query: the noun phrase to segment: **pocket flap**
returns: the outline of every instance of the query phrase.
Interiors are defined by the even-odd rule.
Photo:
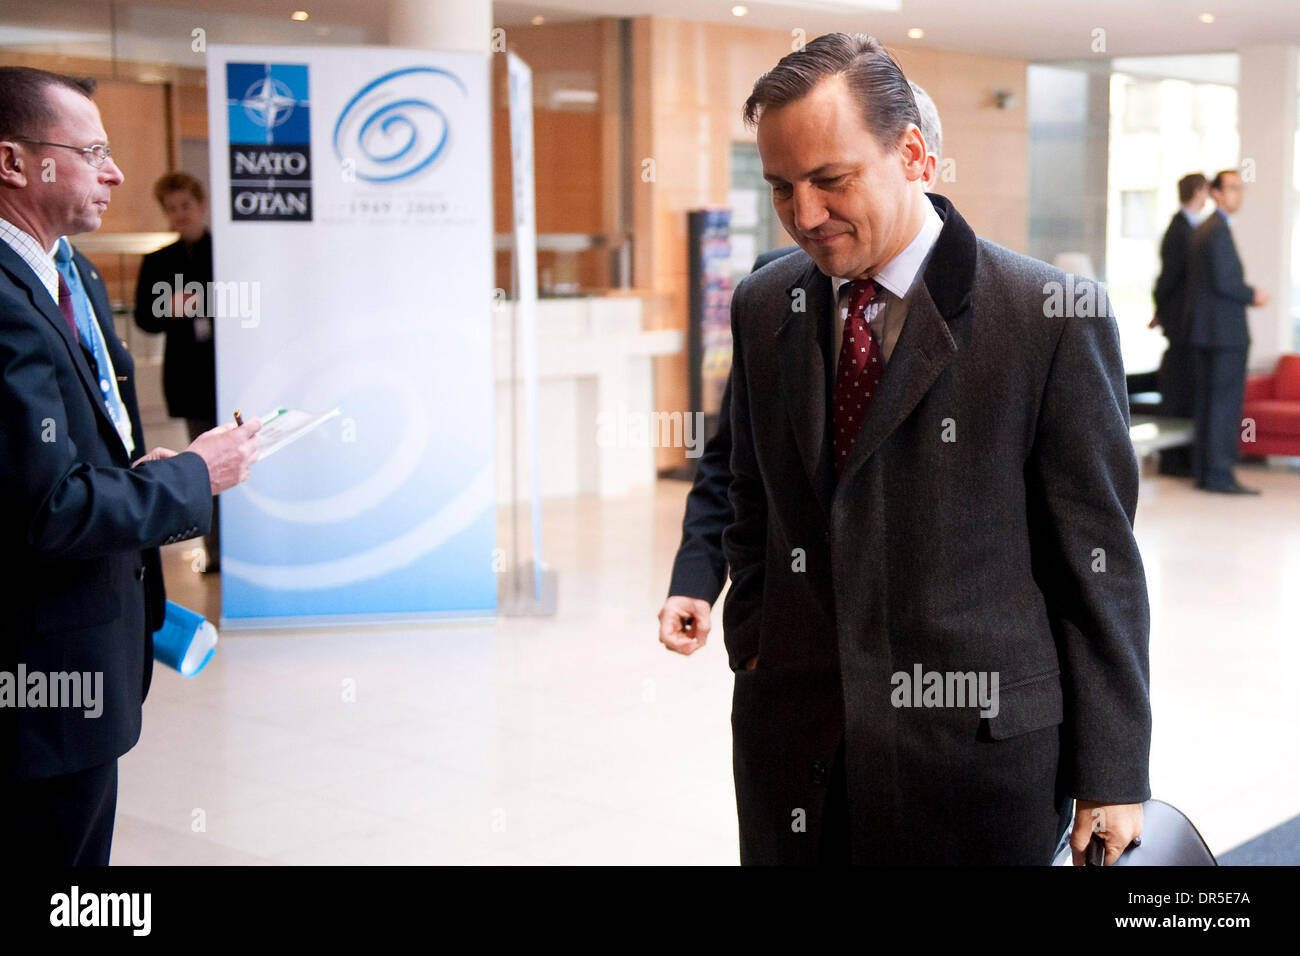
[[[1060,724],[1063,720],[1063,694],[1058,671],[998,689],[998,714],[981,720],[982,727],[991,739],[1001,740]]]

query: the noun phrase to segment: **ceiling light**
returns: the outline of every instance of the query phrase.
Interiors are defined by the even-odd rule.
[[[308,12],[304,10],[296,10],[291,15],[291,20],[300,22],[308,20],[309,16]]]
[[[1202,13],[1199,17],[1199,19],[1202,23],[1209,24],[1214,22],[1215,18],[1212,13]]]
[[[907,31],[907,35],[910,39],[917,40],[921,39],[924,35],[924,30],[915,26]]]
[[[736,17],[745,17],[749,12],[747,7],[743,5],[736,5],[731,8],[732,15]]]

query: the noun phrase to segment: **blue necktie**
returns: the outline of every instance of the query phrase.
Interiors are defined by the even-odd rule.
[[[69,289],[76,325],[83,344],[93,351],[95,338],[90,327],[91,319],[90,306],[87,294],[72,261],[72,252],[70,244],[66,238],[61,238],[57,243],[54,257],[57,270]]]
[[[113,363],[107,352],[107,345],[94,319],[90,302],[72,258],[72,248],[66,237],[61,237],[56,244],[54,259],[58,273],[67,289],[81,343],[91,352],[94,368],[105,407],[129,455],[134,452],[134,441],[129,417],[116,385]]]

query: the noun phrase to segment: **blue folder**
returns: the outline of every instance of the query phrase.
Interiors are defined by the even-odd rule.
[[[218,636],[216,628],[201,615],[175,603],[167,601],[164,623],[153,635],[155,659],[178,671],[184,678],[192,678],[204,668],[215,652]]]

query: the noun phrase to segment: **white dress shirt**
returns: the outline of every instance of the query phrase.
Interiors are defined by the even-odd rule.
[[[866,308],[866,319],[881,346],[883,361],[888,362],[904,323],[911,293],[922,272],[923,267],[942,229],[943,221],[927,199],[926,206],[927,214],[919,231],[909,244],[873,276],[879,288]],[[832,277],[834,308],[834,345],[837,363],[848,309],[847,296],[839,295],[849,278]]]

